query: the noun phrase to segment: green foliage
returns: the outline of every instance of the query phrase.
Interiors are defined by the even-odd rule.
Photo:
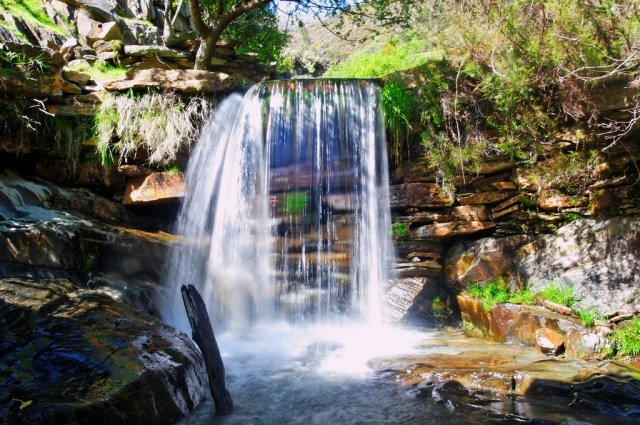
[[[483,307],[486,312],[490,311],[496,303],[507,303],[509,299],[509,289],[508,284],[504,278],[500,277],[498,280],[484,284],[476,283],[471,286],[468,291],[469,293],[483,302]]]
[[[573,288],[569,287],[563,288],[560,284],[552,283],[547,286],[541,291],[537,295],[544,299],[552,302],[558,304],[570,307],[574,304],[580,300],[573,296]]]
[[[620,357],[631,356],[640,356],[640,317],[635,317],[626,324],[626,325],[613,332],[610,337],[613,345],[613,350],[616,355]]]
[[[409,226],[407,223],[403,222],[397,222],[392,224],[392,228],[391,229],[392,233],[392,237],[396,240],[403,240],[407,238],[409,234]]]
[[[99,63],[97,62],[89,66],[75,65],[70,68],[76,71],[84,72],[90,75],[93,80],[98,81],[105,81],[116,80],[125,78],[127,70],[123,67],[115,66],[104,63]]]
[[[29,78],[32,78],[43,74],[49,70],[50,66],[46,61],[42,54],[36,57],[32,57],[23,52],[15,52],[4,48],[0,48],[0,72],[19,72]]]
[[[182,172],[182,169],[179,167],[174,165],[164,170],[164,172],[173,174],[177,174]]]
[[[552,302],[570,307],[579,300],[574,297],[572,288],[563,289],[559,284],[553,284],[549,285],[541,291],[533,292],[529,287],[517,288],[511,288],[508,283],[504,278],[500,277],[496,281],[490,282],[477,282],[470,286],[467,292],[474,297],[482,301],[485,311],[490,311],[495,304],[504,303],[508,303],[524,305],[532,305],[538,303],[543,300],[548,300]]]
[[[398,36],[391,38],[374,51],[366,51],[357,53],[346,60],[330,67],[324,76],[335,78],[375,78],[416,67],[424,64],[428,61],[440,56],[442,52],[434,51],[428,52],[424,40],[414,39],[402,41]]]
[[[601,320],[603,317],[603,315],[595,310],[574,310],[574,312],[579,319],[583,322],[583,325],[590,328],[595,326],[596,320]]]
[[[149,164],[162,165],[173,162],[177,153],[182,147],[187,146],[198,136],[200,125],[209,114],[212,106],[211,102],[203,98],[190,98],[184,101],[174,93],[150,93],[142,95],[136,95],[131,92],[125,95],[108,95],[104,97],[99,109],[94,118],[94,125],[97,138],[96,149],[102,165],[107,166],[113,163],[116,153],[121,161],[135,154],[140,147],[145,147],[149,155]]]
[[[286,194],[280,207],[280,212],[286,214],[295,215],[303,213],[308,203],[309,197],[308,192],[304,191],[299,191]]]
[[[67,32],[51,19],[46,12],[45,7],[43,2],[39,0],[0,0],[0,12],[5,12],[21,18],[38,26],[43,27],[48,30],[63,35],[67,35]]]
[[[222,37],[228,39],[239,41],[239,45],[235,47],[236,53],[242,54],[247,53],[256,53],[262,63],[269,63],[273,61],[282,62],[282,50],[289,38],[287,34],[281,31],[278,25],[278,21],[275,8],[271,6],[267,6],[261,9],[257,9],[250,12],[233,21],[231,25],[227,27]]]
[[[434,319],[439,320],[444,320],[448,318],[451,314],[451,310],[448,304],[442,301],[440,297],[436,295],[433,299],[431,303],[431,312]]]
[[[400,162],[400,151],[403,137],[408,139],[408,132],[410,129],[410,119],[414,113],[415,100],[413,95],[409,90],[405,89],[398,83],[391,81],[384,85],[381,91],[382,104],[385,112],[385,124],[390,133],[390,141],[391,151],[396,164]]]

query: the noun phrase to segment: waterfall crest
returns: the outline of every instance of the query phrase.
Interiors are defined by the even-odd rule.
[[[190,283],[197,287],[207,304],[215,326],[245,327],[258,320],[285,318],[293,322],[358,320],[375,321],[380,319],[380,288],[387,282],[392,254],[390,235],[389,186],[386,145],[379,94],[376,84],[364,81],[300,80],[262,83],[251,88],[244,96],[233,94],[221,103],[205,126],[190,161],[186,175],[188,192],[179,214],[176,231],[185,238],[183,244],[172,251],[166,285],[168,293],[163,308],[165,319],[183,329],[187,327],[179,291],[180,285]]]

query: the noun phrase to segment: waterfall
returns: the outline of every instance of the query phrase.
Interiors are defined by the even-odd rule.
[[[179,291],[181,284],[194,284],[203,296],[216,327],[244,328],[259,320],[286,318],[294,323],[315,322],[340,322],[346,320],[375,321],[380,319],[380,288],[387,282],[392,254],[390,223],[387,154],[379,92],[375,83],[364,81],[299,80],[262,83],[251,88],[244,96],[232,94],[221,103],[205,126],[189,163],[186,175],[188,193],[179,212],[176,231],[184,237],[184,242],[172,250],[166,285],[167,294],[163,309],[166,320],[183,329],[187,327]]]

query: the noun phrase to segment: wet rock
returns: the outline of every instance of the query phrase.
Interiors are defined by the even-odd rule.
[[[112,424],[117,423],[172,424],[193,410],[204,400],[206,384],[202,358],[198,350],[187,337],[150,316],[94,291],[78,288],[65,279],[15,279],[0,279],[0,330],[3,336],[3,349],[0,355],[0,416],[9,419],[9,423],[56,424]]]
[[[564,345],[565,341],[563,336],[557,332],[547,328],[541,328],[535,331],[535,337],[536,343],[538,347],[543,354],[560,355],[564,350]]]
[[[617,312],[640,310],[640,262],[637,257],[640,250],[640,220],[636,217],[617,217],[603,221],[589,220],[577,220],[559,229],[555,234],[539,237],[536,241],[522,247],[519,252],[518,271],[520,278],[535,290],[543,289],[549,282],[555,281],[563,285],[572,287],[574,296],[581,300],[572,307],[580,309],[596,309],[607,315],[612,315]]]
[[[50,184],[27,181],[14,175],[5,175],[0,180],[0,277],[14,272],[51,275],[61,275],[68,273],[108,272],[121,277],[158,281],[163,274],[164,262],[168,248],[180,239],[167,234],[146,232],[93,220],[97,218],[121,223],[129,219],[127,210],[121,205],[97,196],[83,190],[64,190]]]
[[[392,185],[390,188],[390,204],[392,209],[404,209],[412,207],[423,208],[428,208],[450,206],[454,203],[454,198],[451,194],[443,192],[442,187],[435,183],[408,183],[399,185]]]
[[[487,282],[494,281],[501,277],[508,279],[515,275],[516,264],[515,260],[518,249],[525,244],[532,241],[533,237],[526,235],[517,235],[501,238],[485,238],[469,243],[458,243],[450,249],[445,260],[445,274],[448,284],[457,290],[461,290],[476,282]]]
[[[105,89],[113,91],[125,91],[131,89],[136,89],[157,88],[163,90],[171,90],[179,92],[192,94],[203,93],[212,93],[230,88],[232,84],[228,74],[194,70],[168,70],[155,68],[130,72],[125,79],[105,82],[103,85]]]
[[[579,360],[550,359],[537,352],[518,347],[493,344],[480,340],[474,345],[454,335],[446,334],[441,337],[448,341],[443,345],[437,344],[429,354],[373,360],[370,365],[386,377],[393,378],[420,394],[444,403],[452,410],[463,409],[465,405],[484,406],[494,412],[512,405],[514,399],[525,404],[516,407],[511,421],[518,417],[517,423],[548,423],[537,421],[528,422],[519,416],[530,414],[555,423],[569,416],[598,423],[619,422],[632,422],[640,413],[636,406],[640,400],[640,375],[636,369],[614,362],[603,362],[597,365]],[[537,412],[522,407],[528,402],[538,406],[551,403],[554,407],[553,412]],[[564,409],[562,405],[568,408],[558,417],[553,417]],[[431,345],[431,341],[425,341],[425,349]]]
[[[185,195],[186,189],[183,173],[153,173],[145,176],[129,178],[123,200],[123,204],[127,205],[142,204],[172,199],[181,198]]]

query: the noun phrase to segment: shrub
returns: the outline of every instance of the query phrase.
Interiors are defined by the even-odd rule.
[[[618,356],[640,356],[640,318],[635,317],[624,326],[613,332],[610,337],[613,344],[613,351]]]

